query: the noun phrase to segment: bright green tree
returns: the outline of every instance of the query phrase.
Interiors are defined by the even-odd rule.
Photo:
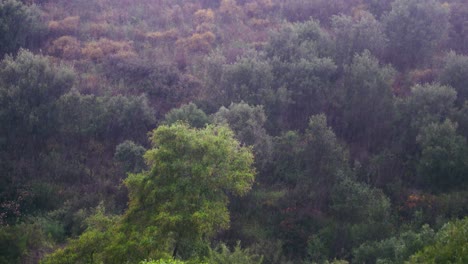
[[[467,250],[468,246],[468,218],[463,218],[465,219],[451,221],[445,224],[437,233],[435,237],[435,243],[427,246],[417,253],[410,257],[408,263],[453,263],[460,264],[468,262],[468,254]]]
[[[123,223],[124,227],[139,231],[143,234],[155,234],[155,243],[161,244],[158,240],[170,241],[167,245],[174,256],[189,254],[187,251],[190,246],[229,227],[228,193],[243,195],[250,189],[254,179],[253,156],[249,148],[239,146],[238,141],[234,140],[232,131],[225,127],[210,126],[200,130],[190,128],[183,124],[178,123],[171,126],[161,126],[152,133],[153,148],[145,154],[148,163],[151,167],[150,171],[139,174],[130,175],[126,182],[129,192],[130,199],[129,208],[124,217]]]
[[[228,209],[229,195],[244,195],[249,191],[254,181],[253,156],[251,149],[241,146],[230,129],[224,126],[208,126],[203,129],[190,128],[187,124],[176,123],[170,126],[163,125],[153,131],[152,138],[153,148],[144,155],[150,169],[138,174],[131,174],[125,181],[129,194],[129,207],[124,215],[111,225],[110,219],[102,218],[110,225],[100,225],[89,229],[77,239],[70,242],[69,246],[59,250],[46,259],[45,263],[60,263],[67,259],[73,263],[118,263],[137,262],[146,259],[162,259],[172,257],[187,259],[199,259],[208,254],[208,239],[220,231],[229,228],[230,218]]]

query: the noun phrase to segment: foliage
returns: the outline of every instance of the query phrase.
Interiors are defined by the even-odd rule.
[[[53,34],[61,35],[70,34],[76,34],[79,28],[80,21],[80,17],[78,16],[68,16],[61,20],[57,21],[51,21],[48,23],[48,27],[49,31]]]
[[[353,180],[347,177],[341,180],[332,190],[330,208],[334,213],[335,217],[341,225],[335,229],[336,234],[341,234],[342,239],[336,243],[349,250],[357,246],[366,241],[373,241],[380,240],[389,235],[392,227],[390,216],[390,201],[386,195],[380,190]]]
[[[225,127],[208,126],[202,130],[191,128],[179,122],[170,126],[161,126],[152,133],[153,148],[145,154],[150,170],[137,174],[130,174],[125,183],[129,190],[130,206],[122,218],[108,218],[100,210],[92,219],[92,225],[78,239],[70,241],[67,247],[58,250],[48,257],[44,263],[61,263],[65,262],[86,263],[137,261],[150,257],[155,258],[174,256],[180,256],[187,259],[202,255],[206,247],[206,239],[229,226],[229,214],[226,207],[229,201],[227,193],[243,195],[250,189],[254,179],[253,158],[250,149],[240,146],[229,129]]]
[[[319,22],[311,19],[302,23],[286,24],[282,27],[280,31],[272,33],[269,41],[265,49],[267,56],[271,58],[276,57],[283,61],[296,61],[302,58],[307,59],[312,57],[330,55],[332,50],[332,44],[329,36],[326,31],[321,28]]]
[[[69,36],[63,36],[51,42],[53,43],[51,45],[48,49],[49,53],[55,56],[64,58],[65,59],[75,59],[79,58],[81,54],[81,50],[80,43],[75,37]]]
[[[70,240],[68,244],[65,248],[61,248],[49,255],[40,262],[44,264],[77,263],[100,263],[99,255],[106,245],[113,239],[113,235],[110,231],[119,219],[116,217],[110,217],[105,215],[102,207],[98,207],[96,213],[88,219],[88,229],[76,239]]]
[[[384,18],[386,33],[389,39],[389,60],[393,62],[398,68],[403,69],[421,64],[436,48],[439,43],[447,36],[449,11],[437,1],[433,0],[397,0],[392,3],[392,9]]]
[[[251,253],[249,249],[241,249],[240,242],[238,242],[232,251],[225,245],[223,244],[218,245],[215,249],[211,249],[207,258],[206,257],[206,262],[210,264],[261,264],[263,261],[263,257],[259,256],[255,254]]]
[[[402,263],[416,251],[435,243],[430,228],[419,228],[426,223],[435,229],[451,219],[468,215],[465,176],[467,172],[468,105],[466,87],[467,23],[468,6],[464,0],[196,0],[185,1],[155,0],[74,0],[0,0],[0,57],[6,55],[0,64],[0,261],[14,263],[37,263],[48,251],[57,250],[43,261],[47,263],[124,263],[155,262],[204,263],[216,256],[217,262],[258,262],[263,254],[265,263]],[[147,133],[163,139],[151,147]],[[152,148],[146,156],[150,164],[143,163],[145,149]],[[254,168],[258,171],[257,182],[252,185]],[[239,240],[245,248],[234,247]],[[163,125],[151,134],[156,124]],[[132,175],[122,184],[128,172]]]
[[[396,236],[379,241],[371,242],[367,242],[361,245],[357,248],[353,250],[353,261],[360,263],[402,263],[410,257],[411,255],[420,250],[425,246],[430,244],[434,241],[435,232],[428,225],[424,225],[419,232],[416,232],[411,230],[403,232]]]
[[[468,244],[467,236],[468,228],[468,218],[465,217],[464,219],[451,221],[445,224],[437,233],[435,237],[435,243],[429,245],[425,247],[420,251],[410,257],[408,263],[465,263],[468,259],[468,255],[466,251]]]
[[[54,110],[56,101],[59,97],[70,89],[73,84],[74,74],[70,69],[64,66],[53,66],[46,57],[38,55],[34,55],[30,52],[25,50],[20,50],[16,57],[7,56],[0,64],[0,100],[1,104],[0,117],[0,122],[2,125],[1,134],[9,144],[19,144],[24,145],[33,139],[32,135],[41,138],[36,138],[36,142],[43,141],[46,135],[50,135],[56,125],[56,120],[54,114]]]
[[[393,114],[391,83],[394,72],[392,68],[388,66],[380,66],[378,60],[367,51],[360,54],[355,55],[351,64],[345,68],[343,90],[340,98],[341,106],[342,123],[339,127],[344,130],[338,130],[338,133],[342,135],[350,142],[358,142],[370,150],[375,150],[382,142],[388,134],[390,127]]]
[[[123,163],[124,169],[127,172],[136,173],[142,171],[146,167],[144,161],[143,156],[146,151],[146,149],[140,145],[138,145],[131,141],[127,140],[117,146],[114,156],[115,159]]]
[[[171,241],[174,253],[189,254],[183,243],[194,243],[205,237],[209,237],[229,226],[229,214],[226,207],[228,202],[228,198],[225,192],[242,195],[248,191],[253,181],[254,173],[252,168],[253,156],[248,148],[240,147],[234,139],[231,131],[225,127],[208,126],[202,130],[193,129],[179,123],[169,126],[161,126],[153,132],[152,139],[154,148],[144,155],[152,169],[148,172],[140,174],[130,175],[126,182],[129,191],[130,201],[129,208],[124,218],[125,225],[146,233],[153,229],[158,238]],[[158,227],[155,231],[152,226]]]
[[[235,133],[238,140],[247,145],[253,146],[253,150],[256,158],[256,163],[258,168],[264,167],[269,160],[271,155],[271,139],[264,128],[266,120],[267,119],[263,109],[261,106],[251,106],[243,102],[236,104],[232,103],[229,108],[221,107],[218,112],[214,114],[214,123],[219,124],[227,124]]]
[[[207,115],[193,103],[189,103],[178,108],[175,108],[168,112],[165,116],[164,124],[170,125],[180,121],[184,122],[195,128],[201,128],[208,124],[209,120]]]
[[[150,260],[149,261],[147,260],[141,262],[138,264],[183,264],[187,263],[187,262],[175,259],[170,258],[168,259]]]
[[[12,226],[0,226],[0,263],[4,264],[13,263],[19,263],[23,261],[30,261],[32,262],[37,261],[37,257],[31,252],[40,252],[50,248],[50,238],[48,238],[43,226],[38,221],[28,221]]]
[[[36,41],[41,39],[41,34],[44,34],[44,27],[39,17],[40,14],[38,9],[34,6],[25,6],[22,2],[15,0],[1,0],[0,5],[0,59],[6,54],[16,53],[19,48],[32,48],[36,46]]]
[[[447,55],[445,60],[445,64],[439,76],[439,81],[443,84],[453,87],[457,93],[457,101],[459,106],[466,100],[468,100],[468,88],[466,84],[468,82],[467,78],[468,74],[468,56],[458,55],[452,52]]]
[[[356,53],[361,53],[365,50],[369,50],[373,55],[381,59],[388,41],[383,28],[380,22],[374,18],[372,14],[365,12],[360,12],[357,18],[350,17],[345,15],[335,16],[332,17],[332,24],[336,37],[336,54],[337,61],[346,64],[350,63]]]
[[[452,188],[463,188],[466,184],[466,175],[468,172],[468,146],[465,138],[457,134],[456,129],[456,125],[448,119],[441,123],[432,123],[422,128],[416,140],[421,147],[421,156],[418,165],[418,171],[422,181],[428,185],[433,189],[438,190],[446,190]]]

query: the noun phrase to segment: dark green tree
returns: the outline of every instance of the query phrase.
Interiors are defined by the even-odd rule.
[[[442,84],[450,86],[454,88],[457,93],[457,97],[456,101],[457,105],[462,105],[468,98],[468,56],[460,55],[453,52],[450,52],[445,59],[445,64],[441,71],[439,76],[439,80]]]
[[[209,120],[207,115],[193,103],[188,103],[190,104],[183,105],[178,108],[173,109],[165,115],[165,119],[163,123],[168,125],[173,124],[179,121],[185,122],[191,126],[197,128],[201,128],[208,124]]]
[[[221,124],[227,124],[234,132],[238,140],[246,145],[253,146],[253,148],[256,159],[257,168],[264,168],[268,162],[271,156],[271,138],[267,133],[264,127],[266,122],[267,117],[266,116],[262,106],[251,106],[243,102],[237,104],[233,103],[228,107],[230,108],[221,107],[218,112],[213,115],[214,123]]]
[[[465,138],[457,134],[457,125],[448,119],[441,123],[432,123],[422,128],[416,140],[421,149],[421,155],[418,164],[418,174],[421,181],[428,186],[435,190],[442,191],[448,190],[452,188],[463,188],[468,181],[466,176],[468,172],[468,146]]]
[[[433,0],[397,0],[392,3],[392,9],[384,18],[386,33],[389,39],[388,58],[394,65],[400,69],[406,69],[420,65],[430,58],[437,47],[444,39],[447,35],[448,31],[448,26],[449,10],[443,6],[437,1]]]
[[[381,23],[375,19],[373,15],[367,12],[361,12],[358,17],[352,17],[344,15],[334,16],[332,18],[332,25],[336,40],[336,53],[335,57],[338,64],[349,64],[356,53],[361,53],[365,50],[369,50],[373,55],[379,58],[382,58],[388,41]]]
[[[34,6],[26,6],[21,1],[13,0],[2,0],[0,3],[0,59],[6,54],[15,53],[21,47],[26,48],[30,48],[34,47],[37,41],[43,37],[39,34],[44,33],[45,28],[39,17],[39,10]]]
[[[427,84],[423,85],[417,85],[411,88],[411,96],[396,101],[397,123],[397,130],[400,131],[399,143],[402,147],[406,157],[413,155],[417,152],[417,148],[415,140],[421,128],[432,123],[436,123],[441,122],[450,116],[453,110],[454,103],[456,99],[456,91],[451,87],[438,84]]]
[[[349,143],[354,144],[356,143],[368,150],[374,151],[380,147],[388,139],[393,117],[393,96],[391,90],[392,79],[395,71],[389,66],[381,66],[376,58],[366,51],[361,54],[355,55],[351,64],[345,68],[343,89],[340,95],[340,116],[342,120],[337,129],[338,134],[343,136]]]
[[[8,56],[0,63],[0,122],[1,126],[0,131],[0,139],[11,148],[7,149],[14,152],[28,148],[35,153],[40,149],[30,149],[43,144],[47,138],[55,133],[57,129],[57,120],[55,110],[57,99],[72,87],[74,80],[74,74],[71,69],[63,65],[57,66],[52,65],[47,58],[38,55],[34,55],[30,52],[25,50],[21,50],[16,57]]]
[[[114,157],[117,161],[122,163],[124,168],[125,172],[136,173],[141,171],[146,168],[145,162],[144,161],[143,156],[146,151],[146,149],[140,145],[136,144],[132,141],[127,140],[117,146],[115,152]]]
[[[276,141],[276,149],[273,161],[274,167],[274,178],[282,182],[283,188],[287,188],[288,192],[282,198],[281,204],[284,208],[281,213],[278,233],[283,240],[285,252],[293,258],[305,257],[307,253],[307,245],[309,237],[321,227],[323,219],[323,214],[329,211],[329,206],[332,190],[342,176],[349,174],[348,154],[346,150],[339,142],[332,130],[328,125],[325,115],[321,114],[310,117],[309,125],[304,135],[299,135],[293,132],[289,132]],[[277,154],[279,150],[283,152]]]

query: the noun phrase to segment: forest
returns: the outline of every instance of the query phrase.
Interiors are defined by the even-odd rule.
[[[468,263],[468,2],[459,0],[0,0],[0,264],[225,264]]]

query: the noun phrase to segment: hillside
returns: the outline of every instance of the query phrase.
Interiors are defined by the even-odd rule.
[[[0,263],[393,263],[463,263],[468,260],[467,248],[468,203],[468,4],[463,0],[159,0],[0,0]]]

